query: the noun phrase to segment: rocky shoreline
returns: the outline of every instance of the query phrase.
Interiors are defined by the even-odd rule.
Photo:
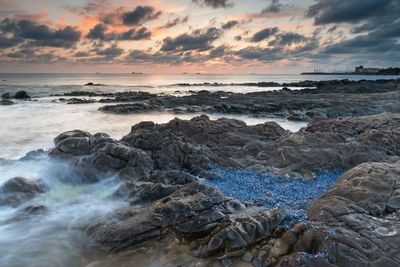
[[[186,266],[193,266],[203,259],[203,266],[397,266],[400,262],[398,255],[400,243],[400,114],[384,113],[380,115],[332,119],[324,118],[313,119],[307,127],[296,133],[286,131],[274,122],[251,126],[235,119],[221,119],[213,121],[204,115],[188,121],[177,119],[158,125],[151,122],[143,122],[132,127],[131,132],[120,140],[111,139],[105,132],[93,134],[77,130],[64,133],[54,139],[55,147],[48,152],[31,153],[24,161],[48,154],[51,160],[67,163],[79,179],[78,183],[98,183],[106,175],[115,175],[121,182],[120,186],[109,198],[125,200],[130,204],[84,226],[84,231],[95,247],[111,254],[111,258],[89,265],[99,267],[117,263],[120,255],[129,252],[129,259],[150,258],[158,253],[168,255],[165,266],[176,266],[177,261]],[[323,189],[300,208],[308,215],[306,221],[294,216],[291,207],[281,208],[266,205],[262,202],[274,200],[274,191],[255,200],[240,200],[227,196],[218,189],[218,183],[211,183],[216,179],[229,179],[226,169],[246,170],[252,173],[267,173],[273,183],[302,179],[306,190],[307,180],[312,181],[320,174],[340,170],[345,173],[332,181],[337,183],[330,189]],[[16,206],[46,191],[45,185],[15,177],[0,188],[12,202],[1,201],[2,205]],[[295,192],[291,186],[283,193],[279,197],[288,196]],[[46,207],[32,207],[32,216]],[[241,176],[244,183],[248,182],[249,173]],[[152,262],[141,261],[146,265]]]
[[[281,84],[269,83],[260,83],[240,84],[240,86],[269,87],[274,86],[283,88],[282,90],[247,93],[238,93],[222,91],[215,92],[203,91],[188,91],[189,95],[180,96],[168,95],[160,95],[143,92],[107,93],[98,94],[91,92],[75,92],[63,94],[65,96],[72,96],[76,98],[60,100],[70,104],[105,103],[109,105],[102,106],[99,110],[105,112],[119,114],[168,111],[177,113],[242,114],[259,117],[281,117],[296,121],[308,121],[313,118],[318,117],[336,118],[346,116],[357,116],[372,115],[387,112],[400,112],[400,108],[398,104],[400,100],[400,80],[357,81],[339,80],[337,81],[326,81],[316,82],[308,81],[296,83]],[[181,86],[239,86],[239,85],[204,84],[196,85],[182,84]],[[78,98],[84,96],[93,97],[98,96],[104,98],[99,100]],[[305,89],[291,90],[286,87],[310,87]]]
[[[294,266],[400,266],[400,232],[400,80],[352,82],[344,81],[314,83],[315,89],[289,90],[241,94],[235,93],[201,91],[187,96],[168,96],[140,92],[99,94],[91,92],[72,92],[64,95],[71,104],[98,102],[115,104],[102,107],[101,111],[118,113],[172,110],[176,112],[198,112],[234,114],[251,114],[255,116],[285,116],[292,119],[309,120],[308,126],[293,134],[272,121],[252,126],[239,120],[226,118],[211,120],[205,114],[189,120],[175,119],[163,124],[144,122],[132,126],[131,131],[119,140],[113,139],[106,133],[91,133],[79,130],[68,131],[54,138],[54,146],[50,151],[37,150],[29,153],[18,162],[34,162],[39,158],[63,164],[69,168],[66,177],[56,178],[66,184],[96,184],[111,176],[118,181],[118,186],[106,199],[121,201],[127,204],[78,227],[86,235],[88,249],[102,252],[107,256],[91,263],[86,267],[127,266],[235,266],[239,267]],[[46,213],[46,205],[29,205],[30,201],[43,195],[50,189],[43,180],[34,181],[16,176],[0,186],[0,205],[20,209],[20,215],[14,220],[29,219]],[[85,96],[103,98],[88,102]]]

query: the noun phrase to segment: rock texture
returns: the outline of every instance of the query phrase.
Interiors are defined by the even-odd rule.
[[[179,252],[219,262],[224,266],[357,266],[398,266],[400,262],[398,255],[400,247],[399,223],[400,217],[400,146],[400,114],[384,113],[379,115],[361,117],[332,119],[322,118],[312,120],[307,127],[296,133],[287,132],[274,122],[251,126],[234,119],[221,119],[214,121],[203,115],[189,121],[176,119],[160,125],[149,122],[143,122],[133,126],[130,133],[118,141],[103,133],[91,134],[87,132],[76,130],[61,134],[54,139],[55,147],[49,154],[51,158],[69,162],[78,169],[86,171],[87,182],[94,182],[101,178],[101,174],[116,174],[121,180],[121,186],[109,197],[126,201],[127,205],[87,225],[86,230],[89,237],[97,246],[116,255],[127,250],[134,254],[157,246],[160,242],[168,247],[180,247]],[[295,222],[286,209],[269,209],[229,198],[214,187],[203,183],[201,179],[213,177],[212,169],[214,165],[273,173],[279,176],[313,178],[318,171],[342,169],[346,172],[331,190],[313,202],[308,211],[308,221]]]
[[[290,255],[282,257],[276,266],[396,266],[400,266],[400,258],[398,253],[400,248],[400,213],[399,198],[400,162],[392,164],[384,163],[364,163],[352,169],[343,175],[335,187],[315,202],[310,208],[308,214],[311,223],[301,226],[303,230],[300,234],[296,234],[288,249]],[[276,241],[279,245],[285,242],[285,237]]]
[[[33,181],[20,177],[16,177],[9,180],[3,184],[0,188],[0,205],[10,205],[15,207],[33,198],[37,195],[45,192],[45,186],[37,181]]]
[[[378,114],[384,112],[400,112],[400,108],[398,104],[400,100],[400,80],[358,81],[343,80],[339,81],[305,82],[289,84],[240,84],[242,85],[263,87],[270,86],[285,86],[281,91],[272,91],[248,93],[232,93],[220,91],[216,92],[200,91],[185,96],[155,95],[144,93],[124,93],[124,95],[116,95],[112,98],[104,99],[100,102],[130,102],[121,104],[107,105],[100,108],[101,111],[115,113],[139,113],[153,111],[170,111],[178,113],[189,113],[198,112],[232,114],[247,114],[253,116],[274,116],[285,117],[291,120],[301,120],[306,121],[316,117],[321,117],[335,118],[343,116],[361,116]],[[295,86],[316,87],[315,89],[289,90],[286,86]],[[228,85],[214,84],[214,86],[238,86],[234,84]],[[212,87],[213,84],[205,84]],[[141,95],[146,97],[135,97]]]

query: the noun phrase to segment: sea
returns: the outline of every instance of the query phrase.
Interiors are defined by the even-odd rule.
[[[165,123],[176,117],[188,119],[201,114],[177,114],[166,112],[120,115],[104,113],[97,110],[102,104],[98,103],[78,105],[70,105],[57,101],[59,97],[54,95],[77,91],[90,91],[100,93],[132,91],[141,91],[160,94],[184,95],[192,91],[206,90],[211,91],[250,92],[282,89],[278,87],[265,88],[250,86],[234,86],[230,84],[266,82],[288,83],[309,80],[331,80],[338,79],[361,80],[392,79],[400,76],[312,75],[267,75],[249,74],[243,75],[233,74],[114,74],[97,73],[83,74],[37,74],[25,73],[14,74],[2,73],[0,77],[0,95],[7,92],[13,93],[23,90],[33,97],[31,101],[16,101],[16,105],[0,106],[0,186],[11,178],[20,176],[32,180],[40,180],[47,185],[48,191],[20,207],[0,206],[0,266],[15,267],[27,266],[36,267],[98,266],[92,263],[102,257],[88,254],[86,244],[90,243],[82,228],[89,222],[127,204],[108,197],[118,187],[119,181],[113,176],[94,184],[65,184],[65,177],[71,174],[67,165],[44,158],[31,161],[17,161],[28,152],[37,149],[50,149],[53,145],[53,138],[65,131],[77,129],[88,131],[92,133],[105,132],[118,139],[127,134],[133,125],[142,121],[152,121],[158,123]],[[249,126],[270,121],[278,122],[283,128],[295,132],[307,125],[303,122],[292,122],[282,118],[263,118],[239,115],[208,114],[213,119],[228,117],[244,120]],[[45,212],[37,216],[21,216],[22,209],[36,206],[45,206]],[[101,86],[83,86],[90,82]],[[212,86],[213,83],[223,84],[220,86]]]

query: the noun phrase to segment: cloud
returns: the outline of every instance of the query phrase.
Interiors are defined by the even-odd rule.
[[[74,56],[75,57],[86,57],[90,56],[90,53],[83,51],[79,51],[75,53]]]
[[[121,55],[124,51],[124,50],[120,48],[115,44],[113,44],[113,45],[105,49],[96,51],[96,54],[102,56],[103,56],[108,59],[112,59],[116,57]]]
[[[279,13],[282,9],[283,5],[279,3],[279,0],[272,0],[270,5],[266,8],[261,11],[261,14],[275,13]]]
[[[58,63],[67,61],[67,58],[60,56],[56,55],[52,52],[48,52],[40,53],[32,48],[28,46],[16,51],[12,52],[5,55],[5,56],[14,60],[15,61],[34,64],[51,63],[56,62]]]
[[[208,6],[216,9],[217,8],[222,8],[233,7],[233,3],[230,3],[229,0],[192,0],[192,2],[196,3],[202,6]]]
[[[270,28],[266,28],[255,33],[250,40],[252,42],[260,42],[272,36],[278,32],[280,30],[276,27],[272,27]]]
[[[138,29],[131,29],[125,32],[120,33],[114,32],[107,32],[107,26],[101,23],[100,23],[93,27],[86,36],[86,37],[90,39],[95,39],[104,41],[119,40],[132,40],[132,41],[148,39],[151,37],[151,33],[146,27],[142,27]]]
[[[31,41],[32,45],[41,46],[45,46],[65,48],[71,48],[79,41],[81,36],[81,32],[71,26],[67,26],[61,29],[52,29],[45,25],[36,23],[28,20],[18,20],[4,19],[0,25],[0,30],[4,33],[12,34],[14,38],[20,38]]]
[[[193,50],[198,51],[203,51],[208,50],[212,48],[212,42],[218,39],[221,34],[221,30],[214,27],[212,27],[205,30],[196,30],[191,33],[185,33],[178,36],[174,38],[168,37],[164,39],[162,44],[161,51],[189,51]]]
[[[0,48],[7,48],[15,46],[19,44],[24,40],[20,38],[8,38],[2,34],[0,34]]]
[[[283,33],[276,35],[275,39],[269,42],[269,45],[272,46],[289,46],[293,44],[301,43],[307,41],[307,38],[304,36],[303,35],[292,32],[285,32],[287,33]]]
[[[170,20],[163,26],[160,28],[166,28],[166,29],[174,27],[180,24],[184,24],[188,22],[189,20],[189,16],[186,16],[182,18],[176,18],[172,20]]]
[[[231,29],[232,28],[239,24],[239,21],[235,20],[230,20],[232,21],[229,21],[224,24],[223,24],[221,28],[225,30]]]
[[[149,6],[138,6],[132,11],[126,12],[122,15],[123,23],[123,24],[128,25],[140,25],[148,21],[154,20],[160,16],[162,12],[158,11],[156,12],[154,8]]]
[[[376,16],[384,16],[387,11],[391,12],[390,11],[390,6],[399,0],[350,0],[317,0],[317,3],[309,7],[307,13],[307,17],[311,17],[314,18],[314,24],[319,25],[334,23],[342,23],[347,22],[349,23],[356,22]]]

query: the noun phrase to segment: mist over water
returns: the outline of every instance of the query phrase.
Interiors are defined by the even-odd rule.
[[[91,251],[90,242],[84,232],[84,227],[89,223],[100,218],[110,212],[127,204],[109,197],[118,188],[119,182],[115,177],[105,177],[99,182],[90,185],[82,182],[84,178],[64,163],[50,160],[46,155],[33,160],[17,161],[28,152],[41,148],[47,150],[53,146],[53,138],[63,132],[75,129],[85,130],[92,133],[105,132],[117,139],[129,133],[130,129],[133,125],[142,121],[153,121],[157,123],[165,123],[176,117],[188,119],[201,114],[146,113],[142,114],[119,115],[104,113],[97,110],[104,104],[97,103],[78,105],[71,105],[53,101],[58,98],[49,95],[81,90],[97,92],[138,91],[145,91],[153,93],[178,93],[175,91],[202,90],[216,91],[220,90],[242,92],[270,90],[272,88],[217,86],[201,86],[189,87],[175,86],[179,83],[221,83],[270,82],[293,82],[308,79],[340,79],[344,77],[285,75],[280,76],[256,75],[150,75],[102,74],[0,74],[0,93],[24,90],[35,98],[31,101],[14,101],[18,103],[11,106],[0,106],[0,185],[14,177],[22,177],[34,181],[38,180],[46,186],[46,192],[17,207],[0,206],[0,266],[14,267],[29,266],[39,267],[48,266],[54,267],[87,266],[94,260],[102,259],[102,255]],[[283,127],[292,131],[296,131],[305,126],[305,122],[292,122],[278,118],[257,118],[245,116],[213,114],[210,118],[228,117],[242,120],[251,125],[273,120],[277,122]],[[105,84],[105,86],[86,87],[82,85],[89,82]],[[356,76],[345,76],[356,80]],[[377,78],[371,76],[361,78]],[[104,266],[100,264],[91,266]]]

